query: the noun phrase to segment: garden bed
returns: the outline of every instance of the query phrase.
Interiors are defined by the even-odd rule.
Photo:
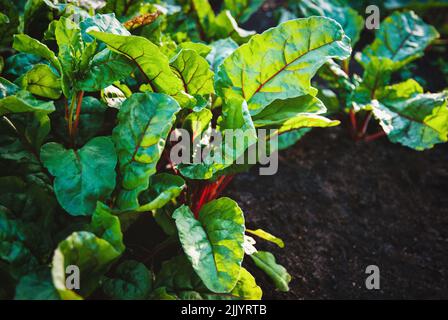
[[[294,147],[280,154],[279,173],[274,176],[258,176],[258,170],[237,176],[228,194],[240,204],[246,214],[248,228],[256,226],[282,236],[286,246],[284,250],[261,241],[256,245],[261,249],[268,248],[287,269],[293,278],[288,293],[277,292],[263,273],[255,273],[256,278],[265,283],[264,298],[283,299],[313,299],[332,298],[341,299],[374,298],[383,299],[446,298],[448,294],[448,227],[448,205],[446,194],[448,187],[448,146],[442,145],[430,151],[417,152],[389,143],[386,139],[367,144],[351,142],[342,126],[330,129],[313,131]],[[371,264],[379,265],[381,273],[381,291],[365,290],[365,268]]]

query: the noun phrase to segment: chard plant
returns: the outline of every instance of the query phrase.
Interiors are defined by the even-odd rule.
[[[435,28],[425,22],[412,11],[396,11],[382,21],[375,35],[373,42],[354,54],[355,61],[348,59],[340,62],[330,61],[318,74],[328,88],[322,91],[321,97],[334,112],[344,111],[348,113],[352,136],[355,140],[372,141],[385,136],[392,142],[420,151],[431,148],[436,144],[446,142],[448,138],[448,125],[447,92],[428,93],[417,80],[407,77],[405,81],[399,81],[400,72],[412,62],[424,55],[426,49],[437,42],[439,35]],[[306,16],[317,15],[329,17],[340,23],[352,41],[352,46],[355,47],[364,28],[364,18],[344,1],[303,0],[295,8],[296,12],[290,12],[289,18],[294,13]],[[368,128],[374,118],[380,126],[380,131],[373,132]],[[386,3],[386,7],[395,7],[390,4]],[[358,75],[359,65],[362,71]]]
[[[311,81],[318,70],[328,61],[345,60],[352,54],[349,37],[335,20],[324,17],[313,17],[288,21],[259,34],[243,32],[236,23],[245,21],[261,5],[260,1],[224,1],[224,13],[215,15],[207,1],[179,1],[179,5],[149,4],[145,1],[108,1],[104,7],[77,6],[73,3],[61,4],[50,1],[27,1],[25,7],[3,0],[2,4],[11,9],[5,12],[10,38],[4,40],[2,75],[0,79],[0,297],[22,299],[82,299],[103,297],[113,299],[260,299],[263,292],[249,270],[255,266],[263,270],[281,291],[287,291],[291,277],[270,252],[256,250],[253,236],[284,247],[283,241],[263,230],[246,228],[243,211],[234,200],[220,196],[234,174],[247,169],[247,165],[235,163],[260,139],[259,129],[270,129],[270,136],[286,137],[277,148],[288,146],[311,127],[330,127],[339,123],[323,116],[327,111]],[[126,232],[144,215],[151,215],[167,236],[157,247],[145,249],[145,257],[136,256],[126,244]],[[208,158],[201,162],[174,163],[169,155],[177,145],[170,137],[182,128],[193,136],[191,144],[230,155],[233,161],[215,162]],[[206,132],[211,131],[242,130],[248,134],[241,150],[237,150],[228,138],[217,144]],[[47,18],[45,29],[33,27],[40,14]],[[185,30],[177,31],[175,21],[184,21]],[[419,93],[415,99],[436,99]],[[166,260],[161,259],[162,250],[172,255]],[[276,152],[275,145],[268,152]]]

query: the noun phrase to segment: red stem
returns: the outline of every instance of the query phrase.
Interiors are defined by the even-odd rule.
[[[374,134],[366,136],[364,139],[365,142],[371,142],[387,135],[386,134],[383,130],[380,131]]]
[[[359,134],[360,138],[361,137],[365,136],[366,133],[371,119],[372,117],[372,113],[373,112],[369,111],[363,123],[362,128]]]
[[[349,113],[350,117],[351,124],[353,129],[353,132],[358,132],[358,126],[357,122],[356,115],[353,109],[351,109]]]
[[[80,91],[78,95],[77,107],[76,112],[76,116],[74,125],[72,133],[73,137],[76,133],[78,128],[80,117],[82,103],[84,95],[84,91]]]

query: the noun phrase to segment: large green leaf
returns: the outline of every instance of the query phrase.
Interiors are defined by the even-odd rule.
[[[277,288],[281,291],[285,292],[289,291],[289,282],[291,281],[291,277],[285,268],[277,263],[275,257],[271,253],[263,251],[258,251],[249,256],[253,259],[255,264],[269,276],[273,281]]]
[[[35,95],[46,98],[58,100],[62,93],[60,78],[52,71],[52,69],[48,65],[42,64],[37,64],[21,78],[21,84],[22,88],[26,90]]]
[[[324,16],[336,20],[342,27],[345,33],[351,40],[352,48],[358,42],[360,34],[364,27],[364,20],[362,16],[358,14],[358,12],[347,5],[342,4],[339,0],[301,0],[298,5],[302,12],[306,17],[313,16]]]
[[[107,44],[110,49],[126,57],[137,65],[154,91],[175,96],[183,89],[182,81],[171,71],[168,59],[160,50],[157,46],[147,39],[139,36],[124,36],[94,31],[90,31],[89,34],[101,41]]]
[[[431,94],[424,94],[422,89],[413,79],[406,82],[384,88],[378,98],[372,102],[373,112],[391,142],[398,143],[416,150],[422,150],[431,148],[436,144],[448,141],[448,118],[447,93]]]
[[[365,67],[373,57],[387,58],[394,62],[393,69],[396,70],[410,62],[422,56],[426,47],[435,39],[439,37],[439,35],[435,28],[427,24],[414,13],[413,11],[408,12],[395,12],[384,20],[381,24],[381,28],[377,31],[375,41],[363,50],[362,55],[357,57]]]
[[[244,255],[243,245],[245,228],[243,213],[235,201],[228,198],[220,198],[205,205],[200,211],[197,220],[188,207],[183,206],[176,210],[173,215],[179,232],[179,237],[183,248],[195,271],[210,291],[218,293],[223,293],[230,292],[235,286],[239,278],[241,269],[241,265]]]
[[[214,93],[213,80],[214,73],[210,69],[208,62],[195,51],[188,49],[182,49],[178,54],[171,59],[170,65],[182,81],[185,92],[191,95],[202,95]]]
[[[27,35],[23,34],[19,34],[14,36],[14,41],[13,48],[21,52],[35,55],[43,58],[51,62],[54,67],[60,72],[61,70],[61,66],[54,52],[52,51],[44,44],[35,39],[34,39]]]
[[[259,113],[266,107],[276,100],[293,98],[307,94],[316,95],[316,90],[311,85],[310,81],[320,67],[332,58],[347,59],[350,55],[351,51],[349,39],[344,33],[340,25],[333,20],[323,17],[312,17],[305,19],[300,19],[288,21],[259,35],[254,36],[248,43],[242,46],[229,56],[220,67],[215,79],[218,92],[226,99],[230,91],[235,92],[247,101],[249,109],[252,115]]]
[[[175,120],[176,113],[181,109],[175,100],[164,94],[154,93],[139,93],[133,95],[122,104],[118,117],[119,123],[113,132],[113,137],[117,150],[120,166],[120,170],[122,179],[121,184],[121,190],[117,200],[118,207],[123,210],[137,210],[140,206],[138,200],[140,193],[148,188],[149,179],[156,171],[156,166],[164,148],[165,142],[168,135]]]
[[[190,262],[184,254],[173,258],[162,265],[161,271],[157,274],[155,286],[155,291],[160,293],[153,298],[163,299],[172,298],[172,297],[184,300],[199,299],[216,300],[220,299],[231,300],[259,300],[262,296],[261,288],[257,285],[253,276],[245,269],[241,268],[240,276],[234,288],[228,293],[218,293],[210,292],[192,268]],[[160,292],[166,292],[162,296]],[[166,290],[161,290],[163,288]]]
[[[41,150],[41,159],[44,165],[55,178],[54,185],[55,194],[59,202],[64,209],[72,215],[76,216],[83,215],[91,215],[95,209],[97,201],[107,199],[115,187],[115,180],[116,178],[115,167],[117,163],[117,158],[114,146],[110,138],[106,137],[98,137],[93,139],[82,148],[80,150],[66,149],[61,145],[56,143],[49,143],[43,146]]]
[[[113,261],[117,259],[120,255],[108,241],[96,237],[93,233],[83,231],[74,233],[60,243],[54,254],[52,265],[52,273],[53,283],[62,299],[67,300],[77,300],[88,296],[98,287],[100,279],[107,271]],[[67,278],[66,268],[71,265],[78,266],[80,273],[80,289],[75,291],[71,290],[66,287],[66,276]]]
[[[126,260],[119,265],[116,270],[117,278],[109,278],[105,280],[102,286],[102,290],[106,296],[112,299],[127,300],[145,300],[147,299],[152,288],[152,277],[151,272],[147,269],[145,265],[139,262],[131,260]]]
[[[281,248],[285,248],[283,247],[285,246],[283,240],[261,229],[253,230],[251,230],[247,229],[246,231],[251,234],[255,235],[265,240],[272,242],[276,244]]]
[[[34,113],[47,114],[52,113],[55,109],[54,103],[51,101],[47,102],[38,100],[27,91],[18,91],[16,94],[8,96],[0,100],[0,116],[7,114],[26,113]]]

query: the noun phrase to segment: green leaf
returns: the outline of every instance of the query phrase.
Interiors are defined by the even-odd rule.
[[[413,11],[408,12],[395,12],[384,20],[381,24],[381,28],[377,31],[375,41],[363,50],[362,55],[356,57],[365,67],[373,57],[387,58],[394,62],[393,69],[397,70],[412,61],[422,56],[426,47],[434,40],[440,36],[435,28],[427,24],[414,13]]]
[[[91,215],[95,209],[97,201],[107,199],[115,187],[115,180],[116,178],[115,167],[117,163],[117,158],[114,146],[110,138],[106,137],[98,137],[93,139],[82,148],[80,150],[66,149],[61,145],[56,143],[49,143],[43,146],[41,150],[41,159],[44,165],[55,178],[54,185],[55,194],[62,207],[70,214],[76,216],[80,216]]]
[[[8,96],[13,95],[19,91],[20,89],[18,86],[5,79],[1,77],[0,78],[0,99],[4,98]]]
[[[209,109],[205,108],[200,111],[191,113],[184,119],[183,128],[187,129],[192,134],[191,137],[192,141],[196,141],[197,138],[200,138],[205,129],[207,129],[209,126],[213,116],[212,112]]]
[[[253,230],[247,229],[246,232],[257,236],[265,240],[272,242],[276,244],[281,248],[285,248],[283,247],[285,246],[283,240],[261,229]]]
[[[106,32],[113,34],[128,36],[132,34],[116,19],[114,12],[110,14],[96,14],[95,16],[89,17],[80,22],[80,27],[84,41],[91,42],[95,40],[95,39],[87,33],[92,30]]]
[[[239,278],[241,269],[241,265],[244,255],[243,247],[245,226],[243,213],[236,203],[232,200],[228,198],[221,198],[205,204],[199,213],[198,220],[196,220],[189,207],[183,206],[176,210],[173,215],[179,232],[179,237],[183,248],[195,271],[210,291],[218,293],[223,293],[230,292],[235,286]]]
[[[244,23],[261,7],[265,0],[224,0],[224,8],[230,11],[235,18],[239,23]]]
[[[51,273],[49,268],[45,267],[26,275],[21,278],[20,279],[16,287],[15,296],[15,300],[58,300],[60,299],[59,295],[54,286],[52,282]]]
[[[53,283],[57,290],[62,300],[78,300],[88,296],[99,286],[99,281],[109,268],[111,263],[117,259],[120,255],[108,241],[99,238],[89,232],[81,231],[83,232],[75,232],[59,244],[54,254],[52,265],[52,273]],[[66,268],[71,265],[77,266],[80,271],[80,290],[75,291],[71,290],[66,287]]]
[[[81,107],[82,113],[81,111],[77,135],[77,143],[84,144],[94,137],[100,134],[103,129],[104,131],[105,115],[107,106],[96,98],[89,96],[83,98]]]
[[[254,124],[256,127],[260,127],[272,129],[277,129],[280,133],[302,128],[321,127],[328,127],[337,125],[341,122],[331,120],[319,115],[326,113],[327,109],[319,99],[310,95],[301,96],[301,97],[285,100],[278,100],[274,102],[253,118]]]
[[[61,70],[61,66],[54,52],[52,51],[44,44],[35,39],[34,39],[27,35],[23,34],[14,35],[14,39],[13,48],[16,50],[24,53],[33,54],[47,60],[60,72]]]
[[[351,51],[349,38],[345,35],[341,27],[334,20],[322,17],[311,17],[306,19],[300,19],[288,21],[259,35],[254,36],[248,43],[242,46],[227,58],[221,66],[215,78],[215,85],[219,94],[226,99],[230,91],[234,91],[247,101],[249,109],[252,115],[259,113],[270,104],[276,100],[293,98],[307,94],[316,95],[316,89],[312,88],[310,81],[320,67],[332,58],[347,59],[350,55]]]
[[[210,69],[208,62],[195,51],[188,49],[182,49],[176,56],[171,59],[170,65],[175,72],[182,81],[185,92],[191,95],[204,95],[214,93],[213,80],[214,73]]]
[[[203,43],[197,42],[184,42],[178,45],[179,49],[192,50],[199,54],[200,56],[204,58],[209,54],[212,49],[211,47]]]
[[[135,66],[133,66],[127,58],[119,54],[113,52],[107,49],[106,49],[94,55],[89,68],[83,78],[77,84],[80,90],[88,92],[93,92],[98,91],[107,87],[119,80],[124,79],[131,75],[135,70]]]
[[[156,298],[163,299],[176,299],[189,300],[193,299],[216,300],[257,300],[261,299],[262,293],[261,288],[257,285],[253,276],[245,269],[241,268],[240,276],[234,288],[228,293],[218,293],[210,292],[205,286],[192,267],[189,261],[185,255],[181,255],[171,259],[163,264],[161,269],[156,278],[155,288]]]
[[[227,39],[222,39],[212,43],[210,45],[212,49],[206,58],[215,73],[217,72],[219,67],[229,55],[231,55],[239,46],[235,41],[230,38],[225,38]]]
[[[284,150],[294,145],[300,140],[308,133],[312,130],[310,128],[306,128],[304,129],[295,130],[281,134],[278,138],[278,150]]]
[[[119,125],[113,130],[113,137],[117,150],[122,178],[121,185],[121,191],[117,199],[117,205],[122,210],[137,210],[140,206],[138,199],[139,194],[148,188],[149,181],[149,177],[156,173],[156,166],[161,155],[168,135],[175,120],[176,113],[180,110],[178,103],[167,95],[155,93],[138,93],[133,95],[122,104],[118,117]]]
[[[5,60],[5,67],[4,74],[10,78],[14,79],[18,78],[23,75],[28,71],[31,70],[34,65],[38,63],[44,63],[47,61],[33,54],[19,53],[12,56]]]
[[[92,216],[91,229],[92,232],[99,237],[107,241],[114,247],[116,251],[120,253],[124,252],[125,248],[123,241],[123,235],[121,229],[120,221],[118,217],[112,214],[111,209],[103,203],[98,202],[95,210]]]
[[[160,52],[159,48],[150,41],[145,38],[137,36],[125,36],[117,35],[94,31],[88,33],[97,39],[107,44],[110,49],[126,57],[137,65],[153,89],[153,91],[175,96],[183,89],[182,81],[170,70],[168,58]]]
[[[102,286],[102,289],[105,295],[110,298],[116,300],[146,300],[148,297],[152,287],[152,277],[151,272],[147,269],[145,265],[139,262],[131,260],[126,260],[119,265],[115,272],[118,278],[110,278],[105,281]]]
[[[413,79],[406,82],[391,86],[386,87],[377,100],[372,102],[373,112],[374,116],[380,121],[381,126],[388,136],[389,140],[419,151],[432,148],[435,144],[448,142],[448,117],[447,96],[445,93],[433,94],[424,94],[422,89]]]
[[[137,211],[142,212],[146,212],[151,211],[162,208],[170,201],[180,195],[182,191],[186,186],[185,181],[181,177],[165,173],[161,173],[150,177],[149,188],[140,195],[140,202],[145,203],[145,204],[139,207]]]
[[[26,91],[19,91],[14,95],[8,96],[0,100],[0,116],[7,114],[26,113],[36,113],[47,114],[51,113],[55,111],[55,107],[53,101],[47,102],[41,101],[34,98],[31,94]]]
[[[352,48],[359,41],[360,34],[364,27],[364,20],[362,16],[358,14],[358,12],[347,5],[344,5],[340,2],[336,0],[302,0],[298,5],[305,17],[314,16],[324,16],[336,20],[342,27],[345,33],[351,40]]]
[[[289,291],[289,282],[291,281],[291,277],[285,268],[277,263],[275,257],[271,253],[263,251],[258,251],[250,256],[254,262],[257,266],[259,268],[265,272],[273,281],[276,286],[280,291],[285,292]]]
[[[46,98],[57,100],[62,95],[60,78],[56,75],[53,72],[49,66],[44,64],[37,64],[21,78],[21,84],[22,88],[26,90],[35,95]]]

